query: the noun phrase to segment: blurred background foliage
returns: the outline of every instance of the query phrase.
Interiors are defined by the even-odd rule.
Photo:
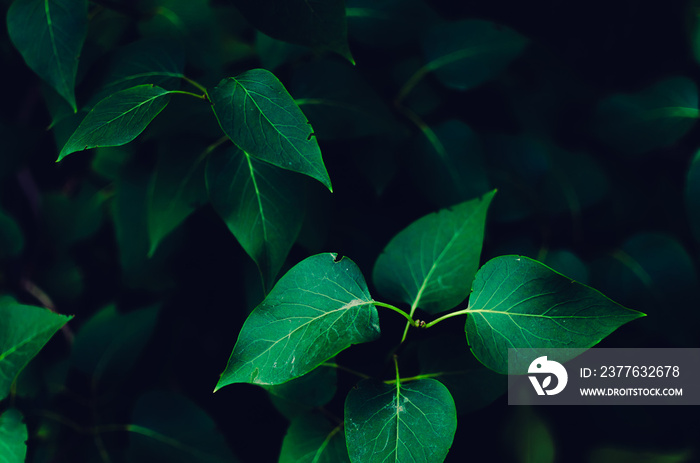
[[[78,113],[26,66],[3,27],[0,46],[4,83],[0,119],[0,292],[19,301],[75,316],[24,371],[0,410],[21,409],[29,432],[27,461],[181,461],[186,462],[277,461],[290,421],[295,436],[313,423],[331,428],[356,377],[341,371],[320,369],[310,381],[266,390],[244,384],[211,393],[246,315],[264,297],[258,270],[218,214],[226,215],[227,204],[206,199],[202,173],[189,178],[190,165],[222,135],[208,108],[194,99],[176,99],[133,144],[75,154],[56,165],[57,153],[87,111],[134,66],[183,66],[185,75],[211,88],[224,78],[259,66],[275,72],[313,124],[334,188],[332,195],[317,183],[288,172],[305,211],[282,271],[311,254],[328,250],[350,256],[367,275],[386,241],[416,218],[498,188],[488,221],[483,260],[511,252],[535,258],[649,316],[617,331],[601,347],[699,347],[700,168],[697,83],[700,79],[700,2],[594,1],[576,4],[552,1],[345,0],[347,43],[333,33],[300,37],[293,17],[269,24],[244,2],[223,0],[102,0],[89,4],[88,31],[77,75]],[[467,352],[456,321],[417,334],[410,350],[415,374],[454,369],[447,382],[462,416],[448,461],[597,462],[682,462],[697,459],[700,419],[692,407],[560,407],[533,409],[506,406],[503,379],[463,356],[428,355],[432,350]],[[336,362],[377,377],[387,373],[375,352],[390,352],[403,327],[402,321],[382,313],[382,340],[342,353]],[[9,410],[0,418],[0,436],[17,432],[18,412]],[[158,81],[165,88],[177,88],[179,79]],[[169,209],[169,197],[185,198]],[[327,415],[308,414],[322,405]]]

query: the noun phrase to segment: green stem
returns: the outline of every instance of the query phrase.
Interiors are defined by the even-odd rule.
[[[414,73],[403,86],[395,99],[395,105],[399,106],[403,100],[431,69],[427,66],[423,66]]]
[[[181,78],[201,91],[206,95],[207,93],[207,88],[192,79],[189,78],[185,76],[181,76]]]
[[[467,314],[470,310],[469,306],[468,308],[467,308],[463,310],[450,313],[447,314],[425,325],[425,328],[429,328],[442,321],[450,318]]]
[[[433,378],[437,377],[444,376],[444,373],[441,372],[437,373],[433,373],[423,374],[415,376],[410,377],[387,380],[384,381],[385,384],[395,384],[397,380],[402,383],[424,379]]]
[[[191,92],[178,90],[172,90],[167,92],[170,94],[182,94],[192,96],[196,98],[201,99],[207,101],[208,99],[206,93],[201,95]]]
[[[371,377],[370,376],[365,374],[349,368],[338,364],[336,363],[328,362],[324,362],[326,363],[321,364],[321,366],[329,367],[338,369],[354,375],[364,379],[370,379]]]
[[[395,383],[397,384],[397,388],[400,383],[400,377],[398,363],[398,357],[395,353],[393,356],[393,360],[395,365],[395,370],[396,378]]]
[[[404,311],[392,305],[386,303],[375,301],[371,302],[376,306],[384,307],[392,310],[400,314],[408,320],[408,323],[406,329],[407,330],[409,325],[411,326],[418,327],[419,323],[412,318],[413,310],[410,315]]]

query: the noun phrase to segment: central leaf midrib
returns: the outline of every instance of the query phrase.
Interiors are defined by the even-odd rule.
[[[81,138],[85,138],[89,135],[93,134],[97,131],[111,124],[116,120],[124,117],[131,112],[138,109],[145,104],[149,103],[158,98],[165,96],[168,93],[166,92],[148,98],[148,99],[141,102],[124,112],[110,120],[99,125],[91,131],[86,133],[86,136]]]
[[[56,61],[58,69],[58,73],[64,85],[66,91],[70,92],[70,88],[66,79],[66,77],[62,70],[60,57],[59,54],[54,33],[52,20],[51,18],[49,0],[44,0],[44,7],[50,40]]]
[[[337,312],[343,310],[347,311],[354,307],[371,304],[371,301],[365,301],[361,299],[358,299],[351,301],[338,308],[325,312],[317,317],[313,317],[308,321],[298,326],[293,330],[284,336],[276,340],[269,346],[259,354],[246,362],[246,365],[250,364],[254,361],[267,353],[283,340],[291,338],[294,333],[310,324],[315,322],[329,315]]]
[[[412,305],[411,306],[411,315],[413,314],[420,301],[423,292],[427,286],[428,282],[445,254],[455,241],[461,234],[464,228],[474,215],[478,213],[480,209],[477,209],[472,215],[465,220],[460,228],[455,232],[453,236],[445,246],[436,259],[427,273]]]

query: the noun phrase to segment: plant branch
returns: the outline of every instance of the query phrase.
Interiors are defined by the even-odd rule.
[[[376,306],[384,307],[392,310],[400,314],[408,320],[406,331],[408,329],[408,325],[412,326],[417,327],[421,326],[420,321],[417,321],[412,318],[413,311],[416,310],[412,308],[412,311],[410,315],[404,311],[392,305],[386,303],[375,301],[371,302]]]
[[[182,94],[192,96],[199,99],[203,100],[208,101],[208,99],[206,93],[201,95],[192,92],[177,90],[172,90],[167,92],[170,94]]]
[[[207,95],[207,91],[206,87],[205,87],[199,83],[183,75],[181,78],[201,91],[206,95]]]
[[[467,314],[470,310],[469,306],[468,308],[467,308],[463,310],[450,313],[447,314],[437,319],[430,322],[425,325],[425,328],[429,328],[442,321],[450,318]]]

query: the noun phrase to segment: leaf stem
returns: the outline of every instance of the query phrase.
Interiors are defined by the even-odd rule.
[[[424,379],[439,377],[445,375],[445,373],[440,372],[436,373],[430,373],[418,375],[410,377],[387,380],[384,381],[385,384],[395,384],[397,380],[402,383]]]
[[[400,90],[397,96],[394,101],[394,105],[399,106],[404,99],[423,78],[432,69],[428,66],[423,66],[416,71],[408,80],[403,86]]]
[[[201,95],[191,92],[178,90],[172,90],[167,92],[170,94],[182,94],[192,96],[196,98],[201,99],[207,101],[208,99],[206,93]]]
[[[206,95],[207,93],[207,88],[192,79],[189,78],[183,75],[181,78],[201,91]]]
[[[371,379],[371,377],[370,376],[355,370],[349,368],[339,364],[331,362],[326,362],[320,365],[322,366],[329,367],[338,369],[354,375],[364,379]]]
[[[447,314],[437,319],[430,322],[425,325],[425,328],[429,328],[442,321],[450,318],[467,314],[470,310],[469,306],[468,308],[466,308],[466,309],[450,313]]]
[[[420,323],[416,321],[412,318],[412,314],[410,315],[404,311],[392,305],[385,303],[372,300],[372,304],[376,306],[384,307],[392,310],[400,314],[406,318],[408,322],[406,329],[407,331],[409,324],[410,326],[419,327]]]

